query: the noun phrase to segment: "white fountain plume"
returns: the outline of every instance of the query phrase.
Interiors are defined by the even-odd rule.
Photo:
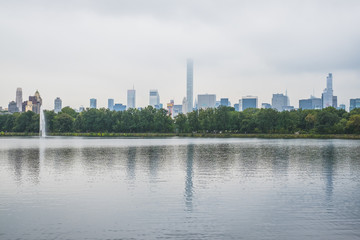
[[[46,137],[46,129],[45,114],[43,109],[41,107],[40,110],[40,122],[39,135],[42,137]]]

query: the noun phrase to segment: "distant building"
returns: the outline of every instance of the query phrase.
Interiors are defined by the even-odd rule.
[[[345,110],[346,110],[346,108],[345,104],[340,104],[338,108],[336,109],[342,110],[340,109]]]
[[[268,103],[262,103],[262,104],[261,108],[265,109],[269,109],[272,108],[272,105]]]
[[[127,91],[127,107],[128,109],[132,108],[136,108],[136,90],[132,89],[128,90]]]
[[[174,100],[170,100],[169,104],[168,102],[167,105],[167,110],[169,115],[172,116],[173,116],[173,110],[174,104]]]
[[[149,105],[154,107],[155,108],[159,108],[160,104],[160,97],[158,91],[159,90],[153,89],[155,90],[150,90],[149,95]]]
[[[198,100],[198,104],[197,102],[198,108],[199,109],[204,109],[211,108],[215,108],[216,104],[216,95],[214,94],[199,94],[197,98]]]
[[[290,111],[295,109],[294,106],[283,106],[283,109],[281,110],[286,111]]]
[[[187,59],[187,97],[186,95],[187,103],[187,109],[186,107],[187,112],[192,112],[193,108],[193,60],[191,59]]]
[[[316,98],[312,96],[308,99],[303,99],[299,100],[299,108],[304,110],[315,109],[321,109],[322,107],[322,100],[320,98]]]
[[[115,110],[114,109],[114,99],[108,99],[108,109],[111,111]]]
[[[235,111],[240,111],[239,106],[239,104],[237,103],[233,105],[235,106],[234,107]]]
[[[333,84],[332,73],[329,73],[327,77],[327,86],[324,90],[322,96],[322,108],[331,107],[333,106],[333,87],[332,89]]]
[[[22,110],[22,104],[23,100],[22,93],[22,88],[17,88],[16,93],[16,104],[19,112],[23,111]]]
[[[171,116],[175,117],[179,114],[183,112],[182,111],[183,105],[174,105],[173,108],[173,115]]]
[[[62,107],[62,101],[58,96],[54,101],[54,112],[57,113],[61,111]]]
[[[257,108],[258,104],[258,98],[255,96],[246,96],[242,98],[242,111],[243,111],[249,108]]]
[[[337,96],[333,96],[333,102],[332,106],[335,108],[339,107],[338,106],[337,101]]]
[[[90,101],[90,108],[95,108],[96,110],[97,106],[97,99],[93,98],[91,98]]]
[[[215,108],[218,108],[220,105],[220,101],[216,101],[215,104]]]
[[[82,106],[79,107],[79,112],[82,112],[86,109]]]
[[[239,111],[243,111],[243,109],[242,106],[243,108],[242,103],[242,99],[239,99]]]
[[[350,111],[356,108],[360,108],[360,98],[355,98],[357,99],[350,99],[350,104],[349,111]]]
[[[17,103],[15,101],[11,101],[8,105],[8,112],[12,113],[19,112],[19,110],[17,106]]]
[[[114,104],[113,109],[115,111],[125,111],[126,109],[126,105],[120,104]]]
[[[32,111],[38,114],[40,114],[40,111],[42,103],[42,99],[38,91],[36,91],[34,95],[35,96],[29,96],[29,100],[24,102],[23,102],[22,106],[22,110],[23,112]]]
[[[229,106],[229,99],[227,98],[221,98],[220,101],[220,106]]]
[[[186,97],[184,97],[182,103],[182,112],[186,114],[188,112],[187,109],[187,102]]]
[[[283,108],[290,105],[290,102],[288,96],[283,94],[273,94],[272,99],[272,108],[273,108],[279,111],[283,111]]]

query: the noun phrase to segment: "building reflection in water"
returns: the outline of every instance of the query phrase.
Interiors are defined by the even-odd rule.
[[[327,201],[330,202],[332,201],[333,187],[333,177],[334,167],[336,163],[334,144],[330,144],[325,147],[324,148],[322,153],[323,161],[323,171],[326,182],[326,193]]]
[[[193,206],[193,170],[194,150],[194,146],[195,145],[191,144],[187,146],[187,153],[186,172],[185,191],[185,198],[186,210],[190,212],[192,212]]]
[[[137,148],[135,147],[129,147],[127,150],[127,169],[126,167],[127,175],[128,179],[133,180],[136,178],[135,167],[136,169],[136,154]]]
[[[14,149],[8,150],[8,157],[9,165],[14,167],[14,175],[16,183],[22,184],[24,180],[23,178],[26,174],[29,178],[29,180],[35,184],[39,184],[40,166],[40,148],[33,148],[29,149]]]

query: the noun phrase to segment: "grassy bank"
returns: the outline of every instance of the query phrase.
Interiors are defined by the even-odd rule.
[[[63,136],[96,137],[128,137],[149,138],[154,137],[158,138],[175,137],[175,136],[182,137],[209,138],[256,138],[279,139],[295,139],[299,138],[318,139],[360,139],[360,135],[352,134],[247,134],[225,133],[163,133],[49,133],[48,136]],[[0,136],[38,136],[38,133],[28,133],[6,132],[0,132]]]

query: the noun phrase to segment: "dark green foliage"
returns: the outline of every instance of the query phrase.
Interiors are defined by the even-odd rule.
[[[195,111],[185,114],[180,114],[173,119],[168,115],[166,110],[162,109],[158,110],[150,106],[141,110],[135,109],[131,109],[121,112],[110,111],[107,109],[87,109],[86,111],[79,113],[68,107],[63,108],[61,112],[57,114],[52,111],[45,111],[46,120],[48,133],[84,133],[97,136],[116,134],[159,133],[173,133],[197,135],[197,133],[202,135],[222,133],[227,134],[293,134],[298,132],[302,134],[360,134],[360,110],[356,109],[348,113],[343,110],[337,110],[331,107],[321,110],[298,110],[279,112],[273,109],[247,109],[242,112],[236,112],[232,107],[222,107]],[[0,132],[38,133],[39,129],[39,115],[30,111],[25,113],[17,113],[0,115]]]

